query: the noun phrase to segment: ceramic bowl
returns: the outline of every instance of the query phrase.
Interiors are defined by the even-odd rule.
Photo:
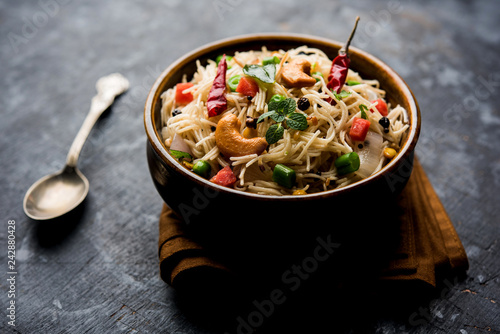
[[[244,226],[275,226],[292,222],[303,222],[319,220],[334,224],[336,220],[329,217],[324,219],[326,213],[334,211],[343,212],[350,205],[369,201],[375,203],[381,199],[385,200],[400,193],[411,175],[415,146],[420,132],[420,111],[416,100],[408,86],[398,74],[381,60],[353,46],[349,50],[352,69],[360,73],[363,78],[379,80],[381,86],[387,93],[387,100],[393,105],[401,104],[408,111],[410,129],[400,151],[382,170],[367,178],[342,188],[313,194],[289,196],[277,196],[261,195],[243,192],[216,185],[186,169],[170,155],[162,142],[160,113],[161,107],[161,93],[181,81],[183,74],[187,74],[188,78],[196,71],[196,60],[200,60],[202,64],[222,53],[232,54],[236,51],[259,50],[265,45],[268,50],[289,49],[304,45],[321,49],[333,60],[342,44],[333,40],[298,34],[273,34],[256,34],[234,37],[207,44],[183,56],[171,64],[157,79],[151,89],[145,105],[144,119],[147,138],[147,158],[150,171],[155,187],[165,202],[187,222],[196,225],[219,222]]]

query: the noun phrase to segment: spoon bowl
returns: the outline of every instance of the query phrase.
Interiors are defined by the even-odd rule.
[[[56,218],[72,210],[80,204],[87,196],[89,189],[89,180],[76,168],[66,167],[58,172],[45,176],[32,185],[28,191],[23,204],[25,213],[32,219],[45,220]]]
[[[63,215],[74,209],[84,200],[88,193],[89,189],[89,180],[77,169],[77,162],[82,148],[92,128],[102,114],[113,102],[116,96],[120,95],[128,89],[129,83],[127,79],[118,73],[114,73],[101,78],[96,82],[97,95],[92,98],[90,110],[82,126],[72,144],[68,154],[65,167],[61,170],[55,173],[45,176],[33,184],[28,190],[24,198],[23,207],[25,214],[29,217],[36,220],[46,220],[55,218]]]

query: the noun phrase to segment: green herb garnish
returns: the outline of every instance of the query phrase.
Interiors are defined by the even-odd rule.
[[[281,101],[271,101],[268,105],[268,110],[273,111],[275,111],[282,114],[289,114],[293,112],[295,112],[297,106],[296,101],[292,98],[287,98]]]
[[[314,77],[315,76],[317,76],[324,77],[322,73],[318,71],[314,72],[310,75]],[[320,79],[316,77],[315,78],[316,82],[320,81]]]
[[[218,55],[216,58],[216,62],[217,64],[221,61],[219,60],[222,60],[223,55]],[[231,56],[227,56],[226,54],[226,62],[227,62],[231,61],[233,57]]]
[[[307,118],[302,114],[300,113],[294,112],[286,116],[286,123],[289,128],[302,131],[306,129],[308,125],[307,122]]]
[[[276,65],[273,63],[269,63],[271,64],[261,65],[252,64],[250,65],[245,65],[243,69],[243,73],[249,76],[257,79],[265,83],[271,84],[275,82],[276,69]]]
[[[291,98],[287,98],[281,101],[270,101],[268,108],[269,111],[263,114],[258,118],[257,123],[259,123],[269,117],[277,123],[270,126],[266,133],[266,141],[270,144],[276,143],[278,141],[284,136],[284,128],[282,124],[284,120],[288,128],[302,131],[306,129],[308,125],[306,116],[301,113],[295,112],[297,106],[295,100]]]
[[[351,94],[351,92],[348,92],[344,90],[342,90],[340,94],[339,94],[335,92],[333,92],[333,93],[337,100],[343,100],[341,99],[346,98],[350,96]]]
[[[347,80],[347,85],[352,86],[359,85],[360,83],[360,82],[353,80]]]
[[[269,111],[263,114],[258,118],[257,123],[258,123],[262,122],[265,118],[269,117],[276,122],[281,122],[285,119],[285,115],[274,110],[270,111]]]
[[[361,112],[361,118],[364,119],[368,119],[368,117],[366,113],[367,110],[368,112],[368,107],[366,105],[362,104],[361,105],[360,103],[359,108]]]
[[[264,57],[262,63],[263,65],[272,64],[279,64],[281,60],[277,56],[274,56],[270,57]]]
[[[283,137],[284,133],[284,128],[281,123],[277,123],[270,126],[265,135],[265,138],[269,145],[277,142]]]
[[[219,63],[222,59],[223,55],[218,55],[220,56],[217,56],[215,60],[217,65],[219,64]],[[233,58],[232,56],[227,56],[226,54],[226,62],[230,62]],[[227,68],[228,70],[231,69],[231,66],[228,65]]]

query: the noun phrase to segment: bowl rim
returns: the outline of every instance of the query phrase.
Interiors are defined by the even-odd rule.
[[[396,156],[377,172],[365,178],[343,187],[304,195],[274,195],[250,193],[216,184],[194,173],[190,172],[168,153],[161,139],[161,134],[156,131],[153,109],[153,103],[159,88],[167,75],[173,70],[199,58],[206,54],[215,50],[243,43],[249,39],[266,41],[270,39],[288,41],[299,41],[307,45],[309,40],[317,44],[324,44],[339,48],[343,43],[330,39],[306,34],[266,32],[239,35],[217,40],[200,46],[178,58],[167,67],[155,81],[148,94],[144,109],[144,124],[148,140],[157,154],[162,160],[184,176],[202,186],[216,189],[220,192],[229,193],[233,195],[260,200],[284,201],[297,200],[312,200],[325,197],[336,196],[351,191],[371,182],[379,180],[396,169],[400,160],[402,160],[414,151],[420,133],[421,121],[421,115],[418,103],[413,93],[407,84],[396,71],[380,59],[366,52],[351,45],[349,49],[350,54],[354,53],[364,59],[376,64],[395,81],[403,93],[410,107],[407,113],[410,120],[410,131],[403,146],[399,151]]]

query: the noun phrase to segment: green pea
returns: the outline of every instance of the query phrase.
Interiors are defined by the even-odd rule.
[[[271,56],[273,57],[264,57],[262,63],[262,65],[273,64],[279,64],[281,59],[276,56]]]
[[[273,102],[277,102],[277,103],[282,101],[286,99],[286,97],[282,95],[276,94],[274,95],[273,95],[269,101],[269,103]]]
[[[216,57],[216,62],[217,64],[221,61],[219,60],[222,60],[223,55],[220,55]],[[227,56],[226,54],[226,62],[227,62],[231,61],[233,57],[231,56]]]
[[[203,160],[198,160],[193,166],[192,170],[197,174],[205,178],[207,178],[209,175],[211,170],[211,166],[207,161]]]
[[[216,61],[217,65],[219,64],[220,60],[222,60],[223,55],[220,55],[216,57]],[[232,56],[227,56],[226,54],[226,62],[230,62],[233,58]],[[227,68],[228,70],[231,69],[231,66],[228,65]]]
[[[240,75],[235,75],[228,79],[228,85],[230,89],[232,92],[236,91],[236,89],[242,76]]]
[[[273,172],[272,180],[277,183],[287,188],[292,188],[295,183],[296,179],[296,171],[291,168],[281,164],[277,164],[274,169]]]
[[[354,172],[358,170],[360,166],[360,160],[358,154],[355,152],[352,152],[345,154],[336,159],[335,164],[335,166],[339,175],[343,175],[348,174]]]

